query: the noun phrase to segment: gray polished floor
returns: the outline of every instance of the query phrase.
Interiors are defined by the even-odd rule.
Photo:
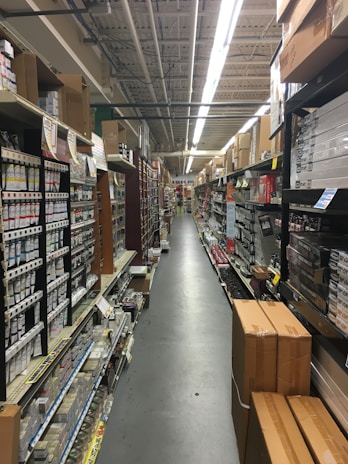
[[[133,361],[123,372],[115,394],[115,399],[98,459],[96,464],[239,464],[231,414],[231,323],[232,313],[222,288],[197,235],[197,231],[191,216],[181,214],[174,219],[169,237],[171,249],[168,254],[162,253],[158,269],[152,286],[150,308],[143,311],[135,335],[136,341],[133,351]]]

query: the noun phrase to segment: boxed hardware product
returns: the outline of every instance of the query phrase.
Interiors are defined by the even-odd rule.
[[[347,248],[347,236],[327,233],[309,232],[301,232],[299,233],[290,233],[289,244],[305,258],[311,262],[313,266],[324,267],[328,266],[330,258],[330,248],[340,248],[344,249]]]
[[[317,76],[323,68],[334,60],[347,49],[348,43],[348,38],[336,38],[331,35],[332,19],[332,12],[333,0],[325,0],[318,3],[306,18],[298,30],[289,40],[280,53],[280,62],[281,78],[282,82],[293,82],[304,83],[308,82]]]
[[[250,405],[250,395],[252,391],[276,391],[277,336],[276,331],[258,304],[255,300],[234,300],[233,302],[232,356],[232,415],[235,428],[240,459],[243,463],[245,451],[248,416],[248,405]]]
[[[277,352],[277,391],[286,395],[293,394],[309,394],[310,388],[311,337],[311,335],[285,305],[279,302],[265,301],[260,301],[259,304],[274,327],[278,335]]]
[[[256,198],[255,197],[254,201],[262,203],[271,203],[274,194],[276,189],[276,176],[273,174],[268,174],[258,177],[258,186]]]
[[[346,341],[343,339],[337,348],[337,339],[334,344],[326,337],[320,335],[313,337],[312,354],[312,381],[315,388],[326,405],[336,418],[338,422],[342,427],[346,434],[348,434],[348,388],[346,368],[345,366],[346,360],[344,355],[346,346]]]
[[[262,115],[255,124],[252,129],[252,139],[250,153],[250,164],[253,164],[263,159],[263,153],[270,153],[272,148],[272,144],[270,138],[270,115]]]
[[[285,46],[291,38],[297,31],[299,29],[303,22],[313,9],[321,0],[306,0],[305,2],[301,0],[293,0],[290,8],[283,21],[282,45]]]
[[[326,464],[329,462],[340,464],[348,463],[348,455],[347,440],[339,429],[320,399],[316,397],[302,396],[293,396],[287,398],[291,410],[312,454],[315,463],[322,464]]]
[[[5,404],[0,411],[0,438],[1,460],[1,464],[18,464],[19,437],[21,409],[18,405],[13,405]]]
[[[250,132],[245,132],[247,133],[240,133],[236,134],[235,139],[235,147],[237,151],[244,150],[250,150],[251,136]]]
[[[262,392],[252,393],[252,403],[248,431],[248,435],[245,464],[253,464],[257,463],[268,464],[314,464],[314,462],[284,396],[278,393]]]

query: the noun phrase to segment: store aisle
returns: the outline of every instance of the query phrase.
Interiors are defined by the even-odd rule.
[[[170,236],[171,251],[167,254],[162,254],[151,292],[150,308],[143,311],[135,335],[136,341],[133,351],[133,360],[123,373],[115,394],[115,400],[107,426],[101,450],[96,464],[122,463],[127,464],[238,464],[239,462],[231,415],[231,310],[217,277],[201,244],[191,215],[181,214],[174,219]]]

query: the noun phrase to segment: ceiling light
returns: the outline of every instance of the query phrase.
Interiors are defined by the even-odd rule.
[[[204,117],[209,113],[209,105],[213,100],[220,78],[235,28],[243,2],[243,0],[221,0],[220,9],[213,46],[210,58],[206,81],[203,92],[202,101],[207,106],[201,106],[198,114],[203,118],[197,120],[193,138],[193,145],[197,145],[200,139],[205,123]]]
[[[186,174],[190,174],[188,173],[190,172],[194,157],[192,155],[190,156],[189,156],[187,165],[186,170]]]
[[[257,121],[259,119],[256,117],[252,117],[254,118],[249,119],[238,132],[239,133],[244,133],[248,131]]]

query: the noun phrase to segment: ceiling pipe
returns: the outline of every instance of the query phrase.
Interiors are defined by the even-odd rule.
[[[92,103],[91,106],[94,107],[106,107],[104,106],[113,107],[138,107],[144,108],[165,107],[167,106],[175,108],[186,107],[198,107],[205,106],[200,102],[164,102],[150,103],[146,102],[128,103],[119,103],[118,102],[105,104],[103,103]],[[245,108],[259,106],[267,104],[267,101],[232,101],[230,102],[213,102],[208,105],[206,105],[212,108],[217,107],[241,107]]]
[[[190,32],[190,53],[189,64],[190,68],[189,69],[188,92],[188,96],[187,100],[190,104],[192,100],[193,84],[193,79],[195,51],[196,44],[197,32],[198,14],[199,0],[196,0],[192,2],[191,18],[192,16],[192,24]],[[185,148],[187,151],[188,147],[189,123],[189,118],[186,125],[185,144]],[[187,116],[189,117],[191,112],[190,107],[188,109]]]
[[[156,29],[155,21],[152,6],[151,0],[147,0],[147,4],[150,20],[150,24],[154,42],[157,59],[158,63],[160,76],[165,102],[169,101],[165,82],[164,75],[159,47],[159,44]],[[174,135],[171,120],[169,120],[169,126],[171,137],[171,142],[174,149]],[[168,106],[167,111],[168,118],[170,116],[170,110]]]
[[[132,17],[128,2],[127,0],[121,0],[121,4],[124,11],[126,15],[127,20],[132,36],[135,47],[138,55],[139,61],[143,71],[145,78],[148,83],[149,92],[152,98],[156,104],[157,100],[153,85],[151,83],[152,80],[147,67],[145,59]],[[163,120],[162,121],[162,125],[165,136],[168,140],[168,133],[167,129]],[[160,111],[157,107],[157,112],[158,116],[162,116]]]

